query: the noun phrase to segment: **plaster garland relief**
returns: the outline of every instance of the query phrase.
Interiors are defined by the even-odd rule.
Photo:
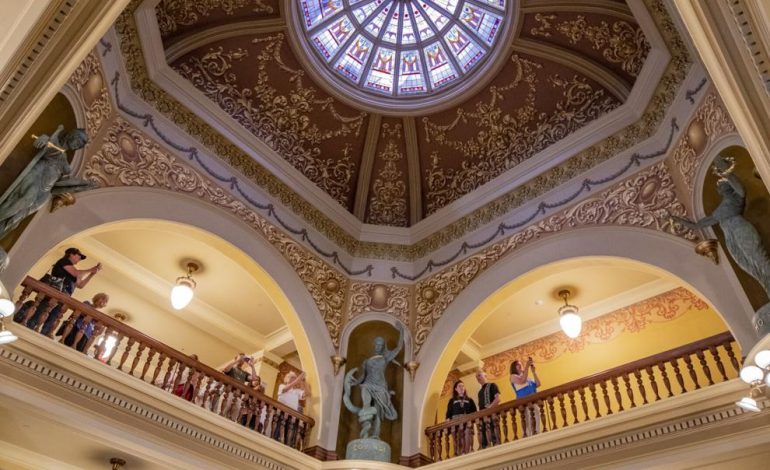
[[[416,320],[415,325],[415,352],[419,352],[435,324],[439,321],[445,310],[471,282],[504,256],[531,242],[559,232],[585,226],[607,225],[640,227],[664,232],[670,228],[669,215],[686,215],[686,209],[678,199],[673,181],[663,161],[646,169],[629,179],[613,186],[594,197],[585,200],[568,209],[529,226],[510,237],[487,248],[416,284],[415,293]],[[695,240],[696,236],[691,230],[678,232],[678,236],[688,240]]]
[[[100,62],[95,51],[91,51],[72,74],[68,82],[78,93],[85,109],[86,119],[86,131],[89,139],[93,139],[112,114],[112,108],[109,93]]]

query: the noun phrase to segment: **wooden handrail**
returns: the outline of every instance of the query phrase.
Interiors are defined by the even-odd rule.
[[[692,358],[693,354],[697,357],[699,370],[705,375],[709,384],[714,384],[714,378],[706,360],[705,352],[709,351],[722,378],[727,381],[726,371],[717,351],[721,346],[725,351],[735,373],[741,368],[732,348],[733,337],[728,331],[719,334],[548,389],[521,399],[515,399],[495,406],[425,428],[425,433],[428,438],[434,460],[441,460],[443,455],[442,448],[446,451],[447,457],[452,457],[449,451],[450,439],[455,455],[471,451],[473,447],[463,443],[463,439],[473,439],[475,432],[474,425],[479,428],[479,435],[491,426],[498,432],[501,425],[506,442],[508,429],[507,417],[511,418],[512,441],[517,439],[517,415],[537,405],[537,413],[555,422],[563,421],[562,427],[569,425],[568,416],[577,422],[581,410],[585,420],[601,417],[600,408],[606,408],[606,414],[624,410],[623,402],[629,399],[631,408],[637,406],[635,398],[646,403],[660,399],[658,386],[654,373],[655,369],[662,376],[669,396],[673,394],[666,367],[672,365],[681,393],[686,392],[684,375],[679,368],[679,360],[683,360],[690,378],[696,389],[702,387],[697,379],[696,365]],[[650,381],[651,392],[648,400],[647,389],[643,381],[643,372],[647,373],[646,379]],[[561,421],[555,414],[557,403],[561,414]],[[589,410],[594,411],[594,418],[590,416]],[[621,385],[626,396],[622,398]],[[571,413],[567,413],[568,403]],[[598,397],[604,399],[600,404]]]
[[[281,415],[291,422],[304,422],[308,432],[315,424],[313,419],[249,387],[227,375],[194,359],[187,355],[101,312],[89,305],[81,302],[28,275],[22,282],[23,291],[17,302],[17,310],[34,291],[38,296],[33,307],[37,308],[38,304],[48,301],[47,311],[50,312],[56,304],[63,306],[61,312],[65,313],[67,309],[72,310],[69,321],[74,322],[75,318],[81,314],[95,320],[123,338],[129,338],[130,344],[140,344],[141,348],[136,354],[131,370],[132,376],[139,356],[146,347],[153,352],[148,361],[156,355],[164,361],[169,358],[169,365],[182,364],[177,369],[177,375],[181,376],[183,370],[189,370],[188,377],[197,372],[233,391],[237,391],[269,407],[275,416]],[[170,366],[166,373],[166,378],[171,373]],[[159,362],[156,366],[160,368],[163,364]],[[48,336],[54,336],[52,331]],[[123,366],[124,358],[119,368]],[[28,319],[32,312],[27,315]],[[180,380],[177,376],[176,381]]]

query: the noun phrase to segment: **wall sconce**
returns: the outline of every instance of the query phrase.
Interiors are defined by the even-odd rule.
[[[187,274],[176,279],[176,284],[172,289],[170,295],[170,299],[173,309],[180,310],[184,308],[192,301],[194,294],[194,290],[197,284],[192,278],[192,274],[200,270],[200,263],[191,261],[186,263]]]
[[[414,382],[416,371],[420,365],[417,361],[412,360],[405,363],[404,367],[409,373],[411,381]]]
[[[333,366],[334,375],[336,376],[341,368],[345,363],[347,359],[339,355],[333,355],[335,356],[331,356],[331,359]]]

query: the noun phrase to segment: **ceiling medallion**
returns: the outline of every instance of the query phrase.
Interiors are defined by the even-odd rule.
[[[293,39],[301,52],[300,56],[309,62],[309,70],[317,71],[323,86],[343,100],[374,112],[399,115],[437,110],[456,102],[453,98],[468,91],[475,93],[504,61],[500,56],[511,36],[515,0],[292,0]]]

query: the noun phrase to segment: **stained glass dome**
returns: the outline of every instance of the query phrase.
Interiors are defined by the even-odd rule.
[[[306,38],[320,62],[326,65],[332,76],[370,95],[393,98],[431,96],[453,87],[473,75],[497,48],[507,17],[506,12],[508,0],[297,0]]]

